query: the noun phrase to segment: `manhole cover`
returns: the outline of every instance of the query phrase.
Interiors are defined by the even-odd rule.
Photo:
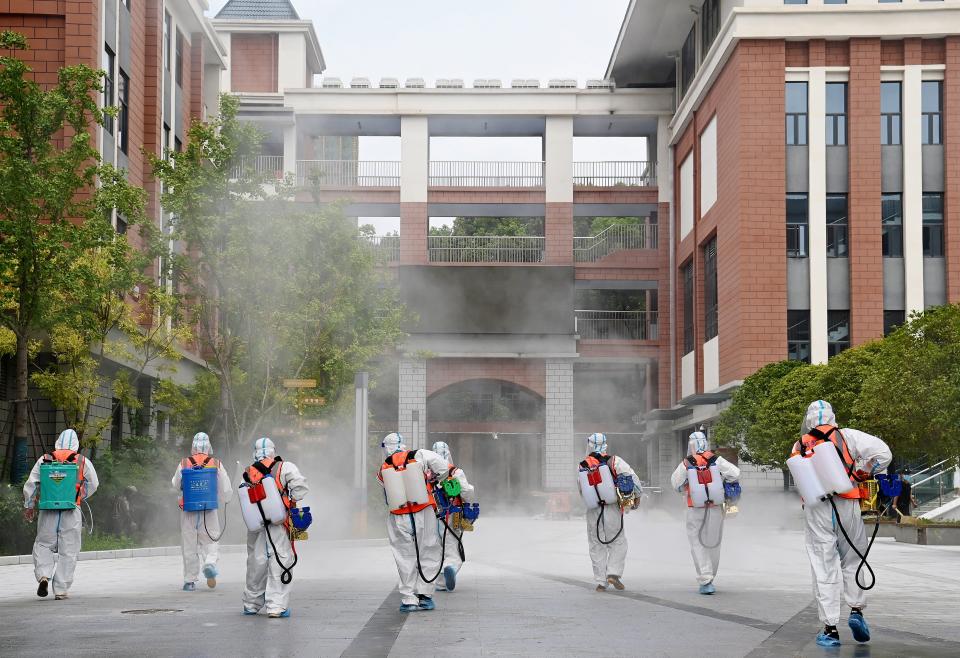
[[[122,614],[143,615],[156,614],[175,613],[182,612],[182,609],[174,609],[158,608],[156,609],[141,609],[125,610],[120,613]]]

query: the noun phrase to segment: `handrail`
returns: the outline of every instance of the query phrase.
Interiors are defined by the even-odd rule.
[[[544,163],[540,161],[443,161],[431,160],[429,164],[429,185],[436,187],[501,187],[538,188],[544,186]]]
[[[574,313],[574,331],[581,339],[596,340],[656,340],[658,336],[658,312],[645,310],[623,311],[584,309],[576,309]]]
[[[655,164],[647,161],[578,161],[573,163],[573,181],[575,186],[588,187],[650,187],[656,185]]]
[[[921,485],[929,481],[943,476],[948,473],[952,476],[955,467],[953,467],[946,469],[942,470],[937,473],[926,478],[925,479],[915,483],[911,482],[911,487],[916,487]]]
[[[955,459],[948,458],[941,461],[937,463],[927,467],[915,473],[910,474],[910,477],[913,478],[927,471],[931,470],[940,466],[950,461],[955,461]]]
[[[297,160],[297,180],[299,185],[315,184],[324,187],[368,188],[373,187],[398,187],[400,183],[400,161],[346,160]]]
[[[658,225],[653,222],[629,224],[613,224],[594,236],[574,237],[574,258],[576,262],[593,262],[599,260],[616,251],[634,249],[657,249]]]
[[[430,262],[542,262],[545,248],[545,237],[536,236],[445,236],[428,236],[428,258]]]

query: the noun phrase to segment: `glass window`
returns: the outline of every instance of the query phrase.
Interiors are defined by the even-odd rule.
[[[902,125],[901,109],[902,105],[901,98],[902,82],[881,82],[881,144],[888,145],[901,145]]]
[[[165,122],[163,125],[163,136],[162,151],[164,160],[169,160],[170,141],[171,129]]]
[[[807,0],[784,0],[784,4],[787,5],[805,5],[807,4]]]
[[[905,318],[905,312],[901,310],[898,311],[884,310],[884,336],[888,335],[894,331],[898,327],[903,325]]]
[[[826,200],[827,257],[846,257],[848,253],[848,205],[847,194],[828,194]]]
[[[806,194],[787,194],[786,199],[787,256],[795,258],[803,258],[808,256],[808,198]]]
[[[923,256],[928,257],[944,257],[944,206],[942,194],[923,194],[922,203],[923,212],[922,216],[923,224],[922,228],[923,248]]]
[[[125,155],[128,151],[128,136],[129,114],[129,78],[122,69],[119,72],[118,97],[119,108],[118,119],[118,128],[119,148]]]
[[[179,29],[176,31],[175,58],[175,81],[178,86],[182,87],[183,83],[183,68],[184,64],[183,59],[183,55],[184,39],[182,34]]]
[[[120,235],[125,235],[127,232],[128,224],[124,217],[118,214],[116,220],[116,233]]]
[[[835,356],[844,350],[850,348],[850,314],[848,310],[841,311],[828,311],[828,356],[831,357]]]
[[[704,248],[704,283],[705,341],[710,340],[718,335],[718,294],[717,271],[717,241],[715,236]]]
[[[787,335],[788,359],[810,362],[810,333],[809,310],[787,310]]]
[[[826,145],[846,145],[847,141],[847,83],[826,83]]]
[[[104,96],[103,107],[112,107],[116,104],[115,95],[115,55],[109,46],[104,45],[104,66],[105,70],[104,83]],[[114,118],[108,115],[104,117],[104,129],[112,135],[114,132]]]
[[[807,97],[808,87],[807,82],[787,82],[785,89],[786,133],[786,144],[791,145],[807,145],[807,125],[808,101]]]
[[[705,0],[702,5],[700,10],[701,30],[701,56],[705,56],[719,32],[720,22],[720,0]]]
[[[694,284],[693,265],[692,261],[684,266],[682,270],[684,288],[683,309],[683,327],[684,331],[683,350],[684,355],[694,350],[694,319],[693,315],[694,301]]]
[[[922,144],[943,144],[942,133],[942,81],[922,81]]]
[[[683,98],[691,83],[696,71],[696,25],[694,25],[688,34],[681,50],[680,57],[680,98]]]
[[[824,4],[847,4],[846,0],[824,0]]]
[[[171,17],[169,13],[164,13],[163,34],[162,50],[163,54],[163,65],[165,70],[171,71],[170,40]]]
[[[900,194],[883,194],[881,202],[882,220],[882,256],[887,257],[903,257],[902,199]]]

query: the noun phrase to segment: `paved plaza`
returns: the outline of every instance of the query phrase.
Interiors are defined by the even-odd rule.
[[[745,499],[741,515],[727,522],[716,596],[699,596],[677,502],[668,508],[636,513],[626,518],[630,549],[623,593],[594,592],[582,518],[560,521],[484,517],[466,545],[468,559],[454,593],[437,593],[437,611],[400,615],[393,559],[384,541],[302,543],[295,575],[291,619],[241,616],[244,553],[226,549],[221,561],[222,576],[217,589],[181,592],[179,556],[81,561],[70,600],[37,599],[30,565],[0,566],[0,653],[4,656],[478,656],[482,655],[595,656],[960,656],[960,629],[955,621],[960,602],[960,551],[954,548],[911,546],[878,539],[872,555],[878,581],[866,613],[875,638],[868,646],[855,645],[845,625],[841,625],[842,649],[825,651],[812,643],[818,627],[797,505],[791,499],[768,501],[762,513]]]

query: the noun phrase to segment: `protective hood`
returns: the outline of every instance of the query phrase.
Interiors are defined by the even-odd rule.
[[[60,450],[64,449],[71,450],[75,452],[79,450],[79,439],[77,433],[72,429],[66,429],[60,433],[55,443],[55,449]]]
[[[204,454],[208,455],[212,454],[212,445],[208,435],[203,432],[199,432],[194,435],[192,442],[191,451],[191,455]]]
[[[592,433],[587,439],[587,453],[606,453],[608,448],[607,441],[607,437],[602,433]]]
[[[688,455],[693,455],[703,453],[709,450],[710,448],[709,442],[704,432],[696,431],[689,436],[688,449]]]
[[[809,405],[802,424],[801,431],[801,435],[805,435],[812,429],[821,425],[830,425],[836,427],[837,425],[835,414],[830,403],[823,400],[817,400]]]
[[[405,450],[406,446],[403,438],[401,434],[395,432],[387,435],[382,440],[381,445],[385,457],[389,457],[398,451]]]
[[[438,441],[433,444],[432,450],[439,455],[449,463],[451,464],[453,463],[452,454],[448,444],[442,441]]]
[[[254,459],[259,461],[260,460],[268,458],[272,458],[276,456],[276,449],[274,443],[268,438],[263,437],[257,440],[254,447]]]

